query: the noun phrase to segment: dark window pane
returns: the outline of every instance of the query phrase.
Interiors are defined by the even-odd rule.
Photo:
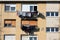
[[[56,32],[57,31],[60,29],[56,28]]]
[[[35,10],[33,8],[35,7],[31,6],[30,7],[30,12],[33,12]]]
[[[50,16],[50,12],[46,12],[46,16]]]
[[[30,40],[33,40],[33,37],[30,37]]]
[[[54,12],[51,12],[51,16],[54,16]]]
[[[11,11],[15,11],[15,7],[11,7]]]
[[[55,12],[55,16],[58,16],[58,12]]]
[[[34,40],[37,40],[37,37],[34,37]]]
[[[37,6],[34,6],[34,11],[37,11]]]
[[[8,24],[4,24],[5,28],[7,25]]]
[[[11,27],[11,24],[8,24],[8,27]]]
[[[52,32],[54,32],[54,28],[52,26],[51,31]]]
[[[37,40],[37,37],[30,37],[30,40]]]
[[[5,6],[5,11],[9,11],[10,10],[10,6]]]
[[[46,28],[46,32],[50,32],[50,28]]]

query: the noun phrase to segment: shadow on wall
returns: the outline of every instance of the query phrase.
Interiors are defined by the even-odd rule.
[[[45,19],[45,16],[41,13],[39,13],[38,17],[43,18],[41,19]]]

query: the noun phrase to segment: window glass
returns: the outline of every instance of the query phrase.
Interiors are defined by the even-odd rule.
[[[34,11],[37,11],[37,6],[34,6]]]
[[[37,37],[30,37],[30,40],[37,40]]]
[[[11,11],[15,11],[15,7],[11,7]]]
[[[50,12],[46,12],[46,16],[50,16]]]
[[[30,12],[33,12],[34,10],[34,6],[30,6]]]
[[[58,30],[58,28],[55,28],[56,33]]]
[[[51,12],[51,16],[54,16],[54,12]]]
[[[54,32],[54,28],[52,26],[51,31],[52,32]]]
[[[9,11],[10,10],[10,6],[5,6],[5,11]]]
[[[50,32],[50,28],[48,26],[46,29],[46,32]]]
[[[16,40],[15,37],[16,36],[10,35],[5,35],[4,38],[6,40]]]
[[[58,16],[58,12],[55,12],[55,16]]]
[[[22,11],[27,12],[31,11],[30,10],[30,6],[26,4],[23,4],[22,7]]]

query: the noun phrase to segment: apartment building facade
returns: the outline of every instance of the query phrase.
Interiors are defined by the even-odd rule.
[[[45,3],[38,1],[29,1],[31,2],[27,1],[22,1],[22,2],[17,0],[17,1],[12,0],[14,1],[5,0],[5,2],[3,1],[1,1],[0,6],[0,40],[60,40],[60,20],[59,22],[60,16],[60,3],[56,2],[57,3],[53,2],[55,3],[50,3],[46,2],[48,3],[44,2]]]

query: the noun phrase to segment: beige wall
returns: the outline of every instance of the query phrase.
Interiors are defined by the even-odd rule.
[[[59,14],[58,17],[50,17],[52,16],[46,17],[46,27],[59,27]],[[60,15],[59,10],[60,5],[59,4],[55,4],[49,3],[51,4],[47,4],[46,7],[46,11],[49,12],[58,12]],[[50,40],[59,40],[59,33],[57,32],[50,32],[46,33],[47,35],[46,36],[47,38],[45,39]]]
[[[46,4],[46,11],[59,11],[59,4],[53,4],[55,3],[52,4],[51,2],[50,4]]]
[[[39,35],[38,39],[41,40],[46,40],[46,34],[45,30],[46,26],[46,19],[38,18],[38,26],[40,29],[39,33],[38,31],[38,37]],[[46,16],[45,12],[46,14],[46,4],[38,4],[38,12],[44,14],[42,15]]]
[[[0,4],[0,8],[3,8],[1,9],[0,10],[1,15],[2,13],[2,29],[3,27],[2,31],[4,31],[2,33],[3,37],[2,35],[2,40],[4,40],[4,34],[15,34],[16,38],[16,40],[20,40],[21,38],[20,39],[22,33],[23,34],[27,34],[23,31],[22,31],[20,27],[21,27],[21,18],[18,17],[17,12],[18,11],[19,11],[21,10],[21,3],[17,3],[16,5],[16,9],[17,11],[16,12],[5,12],[4,9],[4,4]],[[46,31],[45,33],[46,22],[45,21],[47,20],[40,18],[38,18],[38,26],[40,29],[40,31],[38,32],[36,32],[34,33],[38,35],[38,40],[46,40]],[[4,19],[16,19],[16,27],[9,27],[11,28],[7,27],[4,27]],[[45,16],[46,9],[45,11],[46,4],[37,4],[38,6],[38,11],[40,12]]]
[[[45,39],[50,40],[59,40],[59,33],[55,32],[56,33],[51,32],[49,33],[47,33],[47,38]]]

